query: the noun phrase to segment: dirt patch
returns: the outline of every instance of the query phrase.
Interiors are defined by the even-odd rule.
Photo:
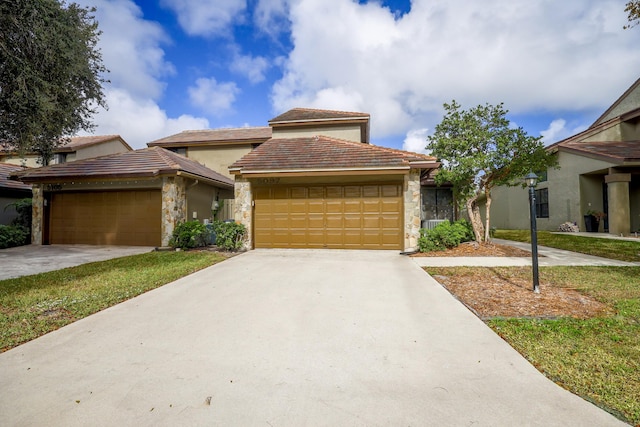
[[[519,277],[506,277],[496,269],[490,268],[470,268],[463,274],[453,274],[447,277],[445,272],[433,277],[482,319],[498,317],[527,317],[550,318],[562,317],[589,318],[607,313],[610,309],[607,305],[596,300],[573,289],[556,287],[549,283],[540,282],[541,293],[537,294],[532,291],[532,280]]]
[[[527,251],[511,246],[495,244],[491,243],[487,244],[478,244],[474,242],[466,242],[455,248],[444,250],[446,251],[436,251],[414,254],[413,257],[531,257],[531,253]]]

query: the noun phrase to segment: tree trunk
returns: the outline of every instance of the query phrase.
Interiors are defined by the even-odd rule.
[[[479,207],[476,202],[478,197],[477,195],[467,200],[467,210],[473,229],[476,240],[479,243],[483,243],[484,229],[480,215]]]
[[[490,230],[490,216],[491,198],[491,194],[489,190],[485,191],[486,200],[485,211],[486,215],[485,226],[485,233],[484,237],[486,243],[491,241]]]

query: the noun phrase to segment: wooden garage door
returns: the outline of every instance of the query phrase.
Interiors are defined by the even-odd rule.
[[[53,244],[84,244],[150,246],[161,246],[161,194],[159,190],[149,190],[147,191],[116,191],[56,193],[52,194],[50,210],[49,242]]]
[[[255,205],[254,224],[255,247],[260,248],[331,248],[354,249],[403,249],[403,218],[402,185],[394,183],[389,184],[292,186],[256,188],[254,194]]]

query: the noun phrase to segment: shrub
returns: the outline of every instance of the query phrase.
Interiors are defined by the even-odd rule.
[[[206,246],[210,231],[206,227],[206,226],[195,220],[181,223],[175,228],[171,239],[169,243],[170,246],[183,249],[187,249]]]
[[[246,235],[246,227],[242,224],[232,222],[214,221],[213,226],[216,237],[216,245],[223,250],[232,251],[236,251],[242,248],[244,239]]]
[[[421,236],[418,242],[420,252],[441,251],[458,246],[460,243],[474,240],[474,236],[471,224],[467,221],[463,219],[453,223],[446,221],[440,224],[430,230],[422,229],[420,231]]]
[[[0,225],[0,249],[12,247],[25,245],[30,242],[30,230],[20,225],[13,225],[9,226],[5,225]]]
[[[29,230],[31,230],[32,220],[32,198],[24,198],[16,201],[6,206],[5,210],[11,207],[15,209],[19,216],[13,219],[12,225],[20,226]]]

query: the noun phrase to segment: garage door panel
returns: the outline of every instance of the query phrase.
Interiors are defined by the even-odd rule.
[[[59,193],[53,193],[51,199],[51,208],[49,220],[49,242],[53,244],[89,244],[159,246],[161,242],[161,198],[159,190],[146,190],[142,191],[106,191]]]
[[[403,240],[402,230],[403,220],[402,184],[388,184],[286,186],[267,189],[257,188],[255,192],[254,234],[256,247],[378,249],[401,249]]]

